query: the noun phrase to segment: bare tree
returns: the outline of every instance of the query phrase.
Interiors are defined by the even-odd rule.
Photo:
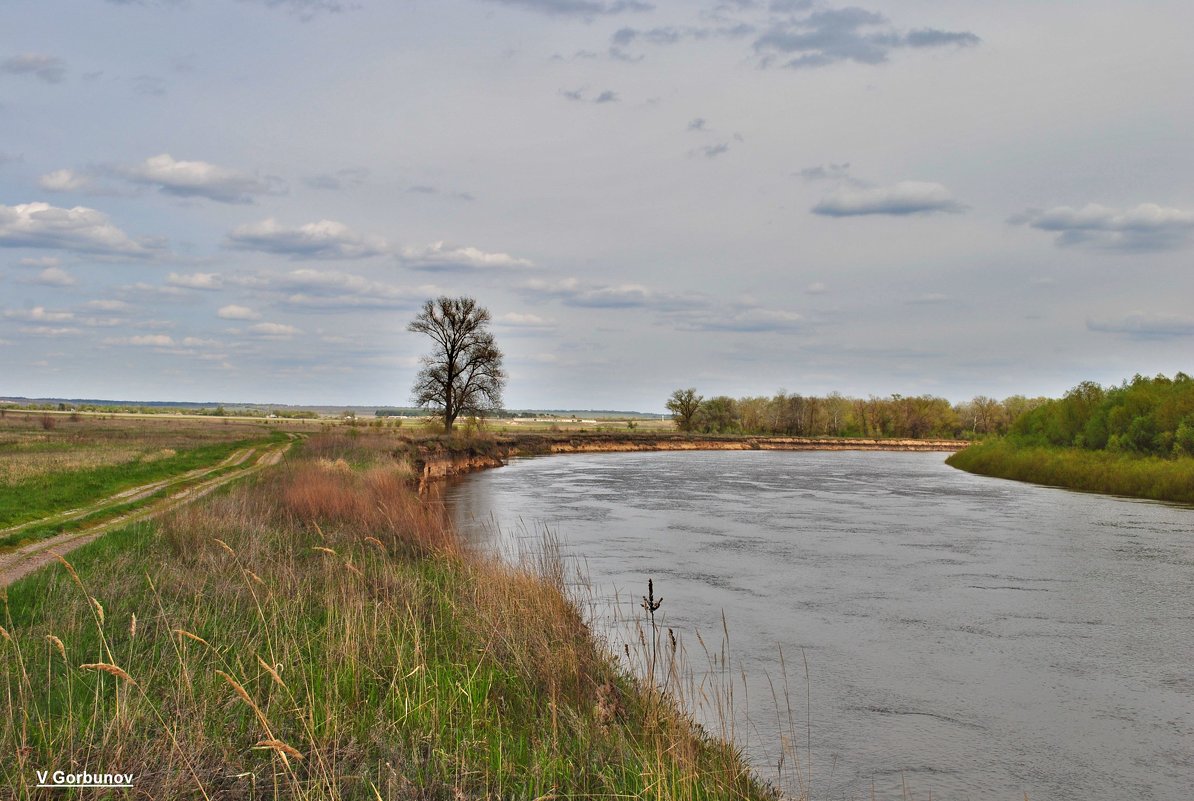
[[[433,353],[424,356],[411,394],[417,406],[436,409],[442,417],[446,433],[450,433],[457,418],[462,414],[478,414],[500,408],[506,375],[502,368],[502,355],[488,329],[491,318],[488,310],[478,305],[475,299],[467,297],[451,298],[444,296],[434,300],[427,300],[419,314],[408,326],[408,331],[430,335],[434,345]]]

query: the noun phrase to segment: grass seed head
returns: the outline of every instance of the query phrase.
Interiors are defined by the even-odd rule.
[[[274,739],[266,739],[258,742],[254,748],[259,749],[269,749],[274,751],[280,755],[284,760],[289,757],[299,760],[304,758],[303,754],[295,748],[280,740]]]
[[[64,661],[66,660],[65,647],[61,639],[54,635],[46,635],[45,639],[57,649]]]
[[[108,673],[128,682],[135,685],[136,683],[130,675],[118,666],[108,663],[88,663],[79,665],[80,669],[96,670]]]

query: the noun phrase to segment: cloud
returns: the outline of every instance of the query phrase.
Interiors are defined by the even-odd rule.
[[[443,197],[470,202],[476,199],[474,195],[468,192],[448,191],[429,185],[415,185],[410,187],[406,190],[408,193]]]
[[[721,309],[693,314],[686,314],[678,317],[678,327],[682,330],[748,333],[787,332],[798,330],[805,327],[804,319],[800,314],[790,311],[757,307],[738,307],[726,310]]]
[[[271,322],[263,322],[251,326],[247,329],[249,333],[266,339],[288,339],[303,332],[295,326]]]
[[[686,26],[664,26],[647,29],[639,29],[624,27],[614,32],[611,38],[611,48],[610,53],[615,59],[632,60],[626,57],[622,49],[635,44],[662,45],[671,45],[686,41],[702,41],[712,39],[737,39],[757,33],[757,27],[746,23],[736,23],[731,25],[702,27]]]
[[[33,326],[20,327],[20,332],[31,336],[46,337],[51,337],[72,336],[82,333],[82,329],[75,327]]]
[[[714,159],[728,152],[730,148],[729,143],[722,143],[701,147],[689,152],[689,156],[702,156],[708,159]]]
[[[3,311],[3,318],[27,322],[48,323],[66,322],[72,320],[74,316],[73,312],[62,310],[49,310],[42,306],[36,306],[28,309],[8,310]]]
[[[428,271],[492,271],[533,268],[534,264],[529,260],[515,257],[507,253],[496,252],[490,253],[471,246],[458,246],[439,241],[422,248],[404,248],[399,259],[403,265],[412,269]]]
[[[682,295],[664,292],[637,283],[609,284],[597,284],[572,278],[557,281],[531,280],[518,287],[527,297],[534,301],[557,300],[565,305],[574,307],[615,309],[620,308],[642,308],[649,307],[665,310],[691,309],[707,305],[705,297],[692,294]]]
[[[81,305],[88,309],[95,309],[99,312],[128,312],[133,308],[133,304],[123,301],[98,300],[94,301],[88,301]]]
[[[947,303],[950,297],[942,293],[926,293],[908,300],[907,303],[911,305],[931,305]]]
[[[1143,339],[1161,339],[1194,336],[1194,317],[1187,315],[1149,313],[1135,311],[1119,317],[1086,321],[1088,330],[1096,332],[1121,334]]]
[[[27,267],[39,267],[44,268],[57,267],[61,265],[61,260],[55,257],[27,257],[19,260],[19,265]]]
[[[898,216],[915,214],[954,213],[965,211],[966,207],[954,200],[947,188],[938,183],[906,181],[885,187],[841,186],[824,198],[812,209],[813,213],[825,216],[840,217],[871,215],[894,215]]]
[[[168,277],[167,282],[170,286],[189,289],[208,291],[215,291],[221,289],[224,284],[223,278],[220,274],[212,273],[201,273],[183,274],[171,273]]]
[[[154,334],[152,335],[138,335],[130,337],[117,337],[104,339],[102,344],[111,345],[129,345],[143,347],[174,347],[176,343],[172,336],[161,334]]]
[[[1061,247],[1077,246],[1130,251],[1150,251],[1171,250],[1187,246],[1194,240],[1194,212],[1150,203],[1141,204],[1133,208],[1120,210],[1091,203],[1080,209],[1068,207],[1056,207],[1046,210],[1029,210],[1008,220],[1013,224],[1026,224],[1032,228],[1058,234],[1054,242]]]
[[[884,15],[856,7],[816,10],[804,16],[792,16],[775,22],[754,41],[754,50],[761,55],[765,67],[777,62],[785,67],[795,69],[821,67],[845,61],[874,65],[886,62],[892,50],[901,48],[962,47],[978,45],[981,40],[974,33],[945,31],[932,28],[920,28],[904,34],[892,27]]]
[[[533,331],[555,330],[556,322],[534,314],[511,312],[496,317],[494,322],[504,328]]]
[[[324,173],[308,177],[303,181],[307,186],[314,189],[337,191],[360,186],[366,181],[369,175],[369,170],[365,168],[345,168],[332,173]]]
[[[285,185],[280,179],[269,177],[263,178],[202,161],[179,161],[167,153],[147,158],[141,165],[118,167],[114,172],[132,183],[155,187],[163,193],[181,197],[204,197],[218,202],[243,204],[252,203],[255,196],[285,194]]]
[[[834,163],[801,169],[797,174],[805,180],[811,182],[820,181],[857,182],[849,175],[850,163]]]
[[[325,219],[293,228],[280,225],[272,218],[238,227],[227,235],[227,245],[232,248],[265,252],[289,256],[292,260],[343,259],[365,258],[385,253],[388,249],[387,243],[379,237],[358,234],[342,223]]]
[[[100,189],[92,176],[69,169],[59,169],[41,176],[38,180],[39,187],[48,191],[59,192],[80,192],[95,193]]]
[[[687,126],[687,130],[701,132],[707,131],[707,123],[706,119],[699,117],[691,119]]]
[[[242,321],[257,320],[261,318],[261,314],[250,308],[245,306],[231,304],[219,308],[217,312],[217,316],[222,319],[229,320],[238,320]]]
[[[0,247],[41,248],[65,250],[98,255],[144,257],[153,256],[154,249],[147,244],[135,242],[125,233],[110,223],[106,215],[94,209],[78,206],[70,209],[55,207],[43,202],[33,202],[14,206],[0,205]]]
[[[133,309],[132,305],[125,301],[106,299],[99,299],[89,301],[82,305],[86,308],[100,311],[113,312],[124,312]]]
[[[485,0],[490,2],[555,16],[586,18],[613,15],[629,12],[644,12],[653,10],[655,5],[639,0]]]
[[[280,8],[286,10],[304,22],[308,21],[321,13],[340,13],[360,7],[357,3],[334,0],[240,0],[244,2],[253,2],[271,8]]]
[[[335,271],[323,271],[311,269],[298,269],[282,275],[262,276],[252,279],[251,288],[285,294],[283,301],[288,306],[315,311],[330,311],[360,309],[414,309],[426,299],[444,293],[439,288],[431,286],[402,287],[376,281],[357,275]]]
[[[58,267],[47,267],[40,272],[36,277],[25,280],[25,283],[56,287],[66,287],[75,285],[77,282],[70,274]]]
[[[559,94],[563,97],[574,102],[580,102],[596,104],[605,104],[619,102],[620,99],[617,93],[608,89],[602,91],[590,100],[587,96],[585,87],[580,89],[570,90],[560,89]]]
[[[808,285],[805,290],[805,293],[811,295],[817,295],[829,293],[829,290],[826,284],[822,282],[815,282]]]
[[[66,65],[62,59],[44,54],[32,53],[26,53],[13,56],[0,62],[0,72],[15,75],[28,75],[47,83],[56,84],[64,80],[66,72]]]

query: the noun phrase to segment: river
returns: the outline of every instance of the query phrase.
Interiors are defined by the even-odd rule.
[[[726,630],[739,687],[737,737],[764,778],[774,778],[782,733],[795,741],[802,787],[819,800],[914,798],[1079,801],[1178,801],[1194,797],[1194,509],[1067,491],[970,475],[944,465],[942,453],[716,452],[587,454],[512,460],[508,466],[466,476],[444,490],[455,523],[479,545],[509,551],[518,539],[541,540],[544,526],[557,536],[566,555],[585,568],[604,617],[633,618],[649,577],[664,600],[659,615],[681,636],[693,664],[706,664],[695,633],[716,653]],[[770,685],[787,686],[789,703],[773,701]],[[789,757],[786,782],[798,789]]]

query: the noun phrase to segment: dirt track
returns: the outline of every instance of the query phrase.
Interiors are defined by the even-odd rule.
[[[66,511],[0,531],[0,535],[9,535],[33,527],[48,524],[62,524],[140,500],[172,487],[180,488],[153,503],[94,525],[23,545],[9,552],[0,553],[0,587],[5,586],[54,560],[56,555],[64,554],[95,539],[107,531],[157,516],[200,498],[223,485],[278,464],[293,444],[293,438],[290,442],[241,449],[218,464],[127,490],[83,508]],[[205,481],[203,477],[228,468],[235,468]],[[260,455],[250,461],[259,451]]]

